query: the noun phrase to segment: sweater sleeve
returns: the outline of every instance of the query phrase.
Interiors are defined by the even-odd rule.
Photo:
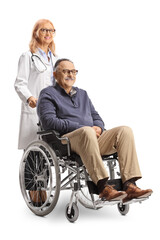
[[[103,132],[104,128],[104,123],[102,119],[98,113],[95,109],[91,101],[92,100],[88,100],[90,101],[91,114],[93,119],[93,122],[94,126],[97,126],[101,128]]]
[[[60,134],[64,134],[75,130],[79,128],[80,127],[79,123],[71,121],[72,120],[58,118],[56,108],[56,104],[49,93],[45,92],[45,89],[41,91],[37,105],[37,112],[40,121],[44,130],[50,130],[52,129],[59,132]]]

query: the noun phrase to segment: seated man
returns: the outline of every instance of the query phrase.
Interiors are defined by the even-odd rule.
[[[128,127],[123,126],[114,128],[110,130],[104,130],[104,124],[102,119],[97,112],[88,96],[86,91],[73,86],[76,80],[76,75],[78,71],[75,68],[73,62],[67,59],[60,59],[55,63],[54,70],[54,76],[56,80],[56,85],[48,87],[42,90],[40,94],[37,109],[39,118],[44,130],[54,129],[62,135],[66,136],[69,138],[72,150],[78,154],[81,158],[93,182],[97,185],[99,193],[99,197],[108,200],[106,201],[115,200],[119,200],[123,199],[124,202],[128,201],[134,198],[146,197],[152,194],[152,189],[142,190],[136,186],[135,181],[141,178],[141,173],[139,167],[132,130]],[[108,178],[108,174],[104,166],[101,156],[114,153],[118,152],[118,157],[123,185],[123,191],[118,191],[107,183]]]

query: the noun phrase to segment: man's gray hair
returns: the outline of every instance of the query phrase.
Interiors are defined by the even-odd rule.
[[[72,61],[66,58],[60,58],[62,59],[58,59],[55,64],[53,68],[53,71],[56,71],[57,68],[62,61],[68,61],[72,63],[74,63]]]

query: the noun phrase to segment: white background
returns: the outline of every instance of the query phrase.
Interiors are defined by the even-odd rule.
[[[0,217],[2,221],[1,232],[3,239],[44,239],[51,238],[70,239],[83,238],[100,239],[104,238],[121,239],[143,239],[147,238],[157,239],[159,224],[155,217],[160,215],[160,185],[159,181],[160,163],[159,149],[160,143],[159,84],[160,74],[159,70],[160,62],[160,2],[155,0],[76,0],[52,0],[38,1],[6,0],[1,4],[0,11],[1,24],[0,31],[1,56],[0,60],[1,84],[0,100],[1,112],[0,122],[1,130],[1,164],[0,179],[1,187],[0,204],[1,208]],[[56,207],[52,213],[43,218],[38,217],[31,213],[25,204],[21,195],[18,177],[20,160],[23,152],[17,150],[17,145],[20,111],[20,101],[13,87],[16,76],[18,60],[21,53],[27,51],[34,23],[41,18],[50,19],[54,24],[57,31],[55,39],[57,54],[62,57],[67,57],[74,61],[76,67],[79,71],[76,85],[87,90],[92,101],[105,122],[107,129],[122,125],[127,125],[132,127],[135,136],[136,146],[143,178],[139,182],[140,188],[152,188],[154,193],[150,199],[141,204],[131,204],[128,216],[122,217],[115,206],[109,206],[96,211],[86,209],[79,204],[80,216],[76,223],[72,224],[67,221],[64,214],[65,205],[69,202],[70,192],[62,193]]]

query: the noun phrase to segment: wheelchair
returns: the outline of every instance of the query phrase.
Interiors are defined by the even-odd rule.
[[[106,205],[117,205],[120,214],[125,215],[129,212],[129,204],[135,202],[142,202],[147,198],[135,199],[129,202],[125,203],[121,201],[105,201],[104,199],[100,199],[97,187],[92,181],[86,169],[81,160],[80,156],[71,151],[69,139],[66,137],[61,137],[60,134],[53,130],[47,131],[42,130],[36,133],[39,135],[39,140],[33,142],[25,149],[20,163],[19,174],[20,187],[24,200],[31,211],[38,216],[44,216],[50,213],[56,206],[61,190],[71,190],[71,195],[69,203],[66,205],[65,214],[67,219],[71,222],[75,222],[78,218],[79,215],[78,202],[82,204],[84,207],[92,209],[99,209]],[[109,174],[109,178],[108,183],[114,186],[116,190],[122,190],[122,182],[119,168],[117,152],[113,154],[102,156],[103,163]],[[35,203],[31,197],[31,193],[34,198],[38,198]],[[61,140],[65,140],[66,144],[62,144]]]

